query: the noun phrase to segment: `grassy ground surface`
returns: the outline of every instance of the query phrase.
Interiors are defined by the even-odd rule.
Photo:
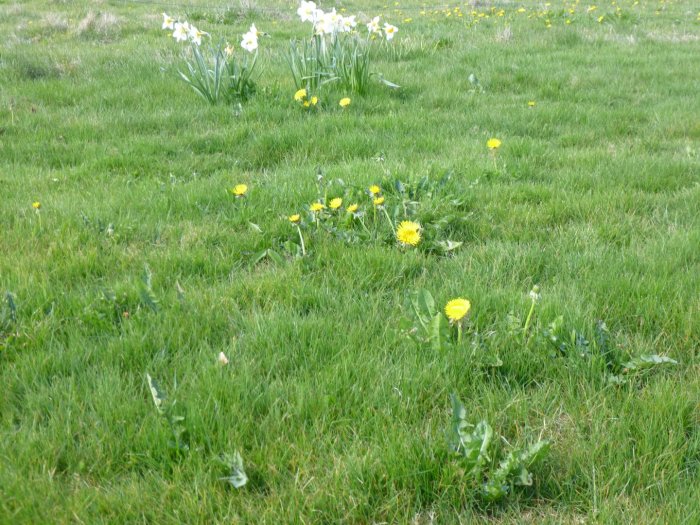
[[[0,1],[0,290],[0,523],[473,523],[700,523],[700,432],[698,352],[700,341],[700,13],[691,0],[562,4],[506,3],[425,8],[419,3],[377,5],[361,0],[336,5],[350,12],[381,14],[400,27],[392,51],[377,52],[374,69],[403,87],[395,92],[378,85],[362,98],[331,87],[320,92],[320,108],[306,112],[292,99],[295,89],[283,57],[290,38],[307,34],[290,3],[165,2]],[[181,48],[160,27],[162,10],[236,43],[252,21],[271,37],[261,39],[259,92],[245,104],[209,106],[177,79]],[[473,423],[486,418],[499,436],[498,448],[550,439],[551,451],[532,471],[535,482],[488,506],[459,459],[445,441],[452,391],[460,396]],[[400,330],[406,296],[418,288],[430,290],[440,308],[454,296],[473,303],[463,341],[439,349],[417,345]],[[318,199],[319,169],[326,185],[321,196],[357,201],[366,215],[346,229],[303,225],[306,257],[296,257],[297,230],[286,219]],[[393,219],[413,219],[424,225],[425,245],[400,248],[381,210],[376,217],[366,187],[381,184]],[[146,373],[156,378],[184,421],[186,453],[172,449],[172,432],[151,401]],[[622,361],[654,353],[679,362],[644,372],[621,370],[616,383],[601,353],[606,348]],[[249,482],[238,491],[220,479],[229,472],[216,458],[240,450]],[[430,239],[465,243],[447,256],[427,248]],[[541,292],[527,335],[522,332],[535,283]],[[403,210],[396,180],[414,193],[416,203]],[[598,319],[609,328],[610,348],[595,342]],[[559,349],[544,334],[560,315]],[[227,190],[240,182],[250,186],[246,199],[235,199]],[[503,142],[494,156],[485,145],[492,136]],[[348,94],[353,102],[343,111],[337,101]],[[222,350],[230,359],[226,367],[216,362]],[[151,291],[142,283],[150,271]]]

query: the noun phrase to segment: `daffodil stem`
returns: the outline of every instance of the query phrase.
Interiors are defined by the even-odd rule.
[[[525,343],[527,341],[528,333],[530,326],[531,321],[534,313],[536,301],[534,300],[533,300],[527,317],[525,323],[523,331],[524,333],[524,339]]]
[[[305,244],[304,241],[302,233],[300,228],[297,224],[297,229],[300,241],[301,248],[302,252],[302,256],[306,256]]]

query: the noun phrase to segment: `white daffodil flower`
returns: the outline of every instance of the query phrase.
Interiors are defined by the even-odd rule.
[[[357,23],[355,19],[356,18],[353,14],[352,16],[344,17],[342,18],[341,23],[342,31],[345,32],[350,32],[354,30],[357,25]]]
[[[372,19],[367,25],[367,30],[368,28],[369,33],[381,33],[380,21],[380,17],[378,16]]]
[[[193,43],[197,45],[201,45],[202,37],[206,35],[208,35],[208,33],[201,31],[194,26],[191,26],[189,32],[189,37]]]
[[[398,31],[398,28],[388,23],[385,23],[383,28],[386,40],[388,41],[393,39],[395,35]]]
[[[322,15],[316,24],[316,30],[318,34],[334,34],[342,30],[342,23],[343,19],[342,15],[338,14],[334,8],[331,12],[323,13]]]
[[[241,42],[240,47],[251,53],[255,51],[258,47],[258,41],[257,34],[249,32],[244,34]]]
[[[174,28],[175,20],[171,17],[165,13],[162,13],[163,17],[163,20],[162,29],[166,29],[173,30]]]
[[[189,34],[189,26],[186,22],[184,23],[174,23],[174,30],[171,36],[178,42],[183,42],[188,40]]]
[[[298,16],[299,16],[302,22],[315,22],[315,12],[317,11],[317,7],[315,3],[311,1],[306,1],[302,0],[301,4],[297,11]]]

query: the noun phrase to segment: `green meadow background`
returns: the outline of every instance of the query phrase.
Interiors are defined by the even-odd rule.
[[[0,0],[0,419],[0,523],[415,523],[700,523],[700,63],[700,8],[693,0],[444,4],[358,0],[334,4],[364,18],[380,14],[400,28],[392,49],[377,51],[372,68],[402,87],[394,92],[378,84],[363,98],[330,86],[320,92],[320,108],[305,112],[293,99],[295,88],[284,57],[290,40],[310,30],[296,18],[296,2]],[[344,240],[312,227],[304,230],[308,256],[291,257],[279,247],[297,235],[286,219],[318,199],[317,173],[354,195],[371,216],[367,186],[379,183],[394,202],[396,179],[411,187],[428,180],[414,218],[426,227],[440,223],[442,238],[465,243],[450,255],[397,247],[386,227],[375,240]],[[236,44],[253,21],[261,31],[257,94],[244,104],[209,106],[177,78],[182,47],[160,28],[163,11]],[[452,392],[462,398],[471,422],[487,419],[506,445],[551,440],[550,454],[533,471],[534,483],[495,505],[485,505],[445,441]],[[437,350],[417,346],[399,330],[407,294],[419,288],[430,290],[439,305],[461,296],[472,301],[465,345]],[[564,332],[594,340],[596,321],[603,320],[620,355],[660,354],[679,361],[613,384],[578,351],[558,356],[540,334],[560,315]],[[155,377],[184,418],[190,451],[180,454],[170,447],[171,430],[154,407],[145,374]],[[541,290],[528,343],[508,335],[508,313],[524,319],[535,283]],[[229,473],[218,457],[240,451],[250,481],[238,490],[220,479]],[[499,357],[501,367],[486,366],[474,356],[475,333],[485,341],[477,351]],[[228,190],[240,182],[250,186],[247,198],[235,200]],[[503,140],[494,162],[485,145],[491,136]],[[143,274],[151,271],[151,292],[144,295]],[[230,359],[227,367],[216,363],[222,350]],[[352,97],[348,109],[337,107],[342,96]],[[257,257],[271,247],[282,257]]]

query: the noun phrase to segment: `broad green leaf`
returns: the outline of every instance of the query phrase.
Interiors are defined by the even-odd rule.
[[[157,409],[161,413],[163,413],[164,404],[166,397],[164,393],[160,388],[157,382],[147,373],[146,375],[153,401]]]
[[[438,241],[438,245],[439,245],[443,252],[448,253],[462,246],[463,242],[447,240],[445,241]]]
[[[442,350],[443,343],[449,337],[447,323],[444,317],[441,313],[437,313],[431,321],[430,328],[430,339],[433,350],[438,351]]]
[[[506,485],[493,482],[489,482],[484,485],[483,490],[483,496],[485,500],[491,502],[495,502],[500,500],[505,497],[508,493],[509,487]]]
[[[631,370],[641,370],[664,364],[679,364],[676,360],[665,356],[661,356],[654,354],[652,355],[643,355],[632,358],[630,361],[622,364],[623,369]]]
[[[425,318],[430,318],[434,317],[436,310],[434,299],[429,291],[425,289],[420,289],[415,292],[414,300],[414,304],[417,311],[421,313]]]
[[[241,488],[247,483],[248,479],[244,469],[242,457],[238,451],[232,456],[227,456],[225,460],[231,471],[230,475],[221,479],[226,481],[236,488]]]
[[[392,89],[399,89],[401,86],[387,80],[380,76],[379,81],[388,87]]]
[[[158,311],[158,300],[150,288],[145,285],[141,285],[140,296],[143,303],[153,311]]]
[[[542,459],[548,452],[550,448],[550,442],[547,440],[540,440],[521,452],[520,456],[520,460],[523,464],[525,466],[529,468]]]

